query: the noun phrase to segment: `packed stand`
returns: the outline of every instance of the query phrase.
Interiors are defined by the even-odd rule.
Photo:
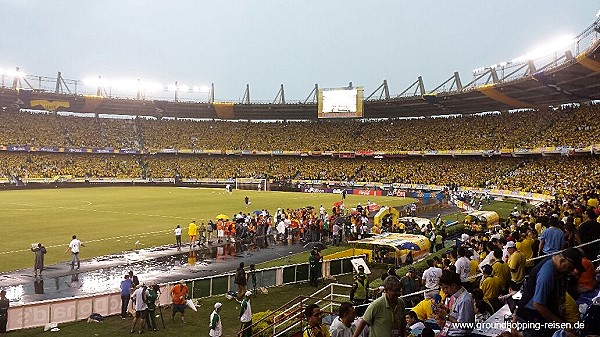
[[[105,118],[65,116],[53,113],[1,112],[0,144],[9,145],[135,148],[140,150],[175,149],[286,151],[348,151],[365,150],[395,152],[399,151],[450,150],[492,150],[557,146],[568,146],[578,148],[588,147],[600,140],[600,123],[596,117],[598,105],[578,107],[545,112],[529,111],[441,118],[370,120],[334,120],[261,122],[237,121],[204,121],[165,119],[110,120]]]
[[[13,176],[17,176],[24,180],[42,178],[51,179],[61,176],[71,176],[77,178],[93,177],[96,178],[138,178],[142,176],[141,169],[136,156],[128,155],[98,155],[76,154],[48,154],[32,153],[10,152],[0,152],[0,177],[7,178]]]

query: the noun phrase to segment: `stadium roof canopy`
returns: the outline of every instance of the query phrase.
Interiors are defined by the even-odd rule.
[[[541,111],[564,104],[573,103],[582,103],[600,99],[600,17],[576,38],[568,50],[538,59],[506,62],[474,71],[473,80],[464,86],[458,73],[454,74],[438,87],[430,91],[425,90],[422,79],[418,79],[401,94],[395,97],[389,95],[386,81],[364,101],[364,118],[414,117],[459,114],[466,114],[517,109],[537,109]],[[0,108],[5,109],[34,109],[56,111],[85,112],[99,114],[191,118],[260,120],[280,120],[317,119],[317,103],[311,102],[285,103],[283,85],[278,96],[281,100],[268,104],[252,103],[249,99],[241,103],[215,102],[212,98],[205,102],[188,102],[144,99],[139,93],[136,99],[110,97],[99,87],[95,95],[84,95],[77,93],[77,81],[64,79],[60,73],[54,78],[20,74],[3,74],[0,90]],[[42,83],[52,83],[52,88],[45,88]]]

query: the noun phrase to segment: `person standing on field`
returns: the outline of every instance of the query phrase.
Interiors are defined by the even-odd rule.
[[[8,320],[8,310],[10,305],[10,301],[6,298],[6,291],[1,289],[0,294],[0,333],[1,333],[5,334]]]
[[[182,230],[179,224],[178,224],[175,229],[174,232],[176,240],[177,250],[179,251],[181,250],[182,242],[181,243]]]
[[[196,223],[197,222],[193,221],[188,225],[188,234],[190,238],[190,247],[193,247],[197,238],[197,232],[198,228]]]
[[[134,286],[129,274],[126,274],[120,284],[122,304],[121,309],[121,318],[126,320],[127,316],[127,311]]]
[[[181,319],[184,324],[186,319],[184,318],[186,302],[188,294],[188,289],[183,279],[176,284],[172,287],[171,291],[172,305],[172,316],[171,320],[174,321],[174,318],[177,312],[181,313]]]
[[[252,337],[252,315],[251,302],[250,300],[252,295],[252,291],[246,291],[244,295],[245,295],[244,299],[241,301],[239,317],[240,317],[241,326],[239,335],[242,337]]]
[[[210,316],[210,320],[209,329],[210,327],[209,336],[212,337],[221,337],[222,335],[222,328],[221,319],[219,313],[221,309],[222,304],[220,302],[216,302],[214,306],[214,310],[211,314]]]
[[[238,290],[237,297],[238,301],[239,301],[243,300],[245,292],[246,292],[247,288],[247,277],[246,273],[244,269],[244,262],[240,262],[238,269],[236,270],[236,274],[235,278],[234,283],[237,284]]]
[[[75,265],[75,261],[77,264],[77,268],[75,269],[79,270],[80,268],[80,259],[79,257],[80,247],[85,247],[85,246],[81,241],[77,239],[76,235],[73,235],[70,243],[68,248],[65,251],[66,254],[70,249],[71,253],[71,270],[73,270]]]
[[[42,272],[44,268],[44,256],[47,252],[45,247],[40,243],[38,243],[36,248],[32,248],[32,250],[35,254],[34,271],[34,277],[37,277],[38,273],[38,269],[40,278],[42,276]]]

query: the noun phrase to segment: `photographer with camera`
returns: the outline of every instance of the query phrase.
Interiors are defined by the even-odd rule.
[[[148,320],[148,324],[149,330],[158,331],[155,318],[156,302],[158,298],[159,288],[158,284],[153,284],[148,289],[148,296],[146,300],[147,308]]]

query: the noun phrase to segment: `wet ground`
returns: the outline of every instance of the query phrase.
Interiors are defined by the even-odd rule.
[[[0,274],[0,288],[7,290],[7,297],[12,301],[27,303],[44,300],[70,297],[118,290],[121,281],[126,273],[132,270],[142,283],[164,283],[184,279],[190,279],[232,272],[243,262],[248,266],[301,252],[307,249],[301,244],[282,246],[275,246],[236,254],[234,244],[221,244],[207,247],[197,246],[192,250],[188,246],[179,251],[174,247],[161,247],[100,257],[83,261],[79,270],[71,270],[69,264],[63,263],[46,267],[41,278],[34,277],[33,268]]]

